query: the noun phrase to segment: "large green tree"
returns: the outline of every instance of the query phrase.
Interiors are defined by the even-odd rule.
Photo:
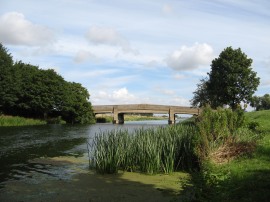
[[[89,123],[93,123],[95,119],[94,116],[91,103],[89,101],[90,94],[88,93],[87,89],[82,86],[81,84],[73,82],[67,82],[65,86],[66,90],[65,91],[62,113],[61,113],[65,121],[69,123],[83,123],[81,124]]]
[[[13,60],[11,55],[9,54],[7,49],[0,43],[0,112],[3,112],[3,109],[6,108],[7,105],[14,105],[17,99],[16,96],[13,95],[14,90],[15,90],[13,85],[9,85],[12,84],[14,81],[14,72],[12,68],[13,66]]]
[[[0,112],[9,115],[13,115],[36,118],[52,118],[61,116],[67,123],[93,123],[95,119],[94,118],[92,107],[89,101],[89,92],[81,84],[68,82],[66,81],[52,69],[45,70],[33,65],[24,63],[20,61],[14,63],[12,57],[4,46],[0,42]]]
[[[242,52],[240,48],[234,49],[231,47],[227,47],[220,53],[219,57],[213,60],[211,66],[211,70],[208,74],[209,78],[208,80],[204,81],[205,87],[204,92],[207,96],[207,100],[203,100],[204,103],[206,101],[214,108],[225,105],[229,105],[232,109],[236,109],[241,103],[250,103],[253,95],[257,88],[260,82],[260,80],[257,76],[256,72],[252,71],[251,64],[252,66],[252,59],[248,58],[246,54]],[[193,93],[199,93],[201,89],[199,88]],[[198,104],[198,102],[194,102],[193,104]]]

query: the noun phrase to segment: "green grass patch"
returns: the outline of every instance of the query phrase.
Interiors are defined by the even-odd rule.
[[[250,122],[256,122],[256,133],[255,137],[249,136],[253,133],[243,133],[239,142],[248,144],[255,141],[256,147],[251,153],[247,152],[243,155],[223,163],[213,163],[213,159],[208,159],[208,161],[204,161],[201,172],[192,174],[193,178],[193,186],[188,187],[189,193],[193,193],[193,199],[200,201],[265,201],[269,201],[270,195],[269,189],[270,185],[270,118],[270,110],[265,111],[244,113],[247,121],[246,126]]]
[[[18,126],[35,125],[42,125],[46,124],[46,121],[39,120],[35,119],[26,118],[15,116],[9,116],[1,115],[0,118],[0,126]]]

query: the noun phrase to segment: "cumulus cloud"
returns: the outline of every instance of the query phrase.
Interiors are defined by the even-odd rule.
[[[192,46],[191,47],[183,46],[178,50],[176,50],[169,55],[165,60],[168,66],[175,70],[193,70],[200,67],[201,66],[206,65],[210,65],[212,59],[214,58],[213,49],[211,46],[205,43],[201,44],[197,43]]]
[[[105,45],[116,46],[121,48],[123,52],[128,53],[132,53],[136,55],[138,54],[138,51],[132,48],[128,40],[123,36],[115,30],[111,28],[101,27],[96,26],[92,26],[88,31],[86,34],[86,38],[92,43],[97,45],[101,44]]]
[[[0,38],[3,43],[7,44],[18,45],[37,46],[41,46],[46,45],[50,43],[54,40],[54,35],[52,31],[48,28],[44,26],[32,23],[32,22],[24,18],[26,17],[21,13],[15,12],[10,12],[0,16]]]
[[[93,94],[92,98],[90,99],[93,99],[93,103],[96,104],[103,104],[104,100],[106,100],[107,103],[104,104],[128,104],[132,103],[137,102],[137,100],[135,96],[133,94],[129,93],[126,87],[116,90],[112,91],[113,92],[100,91],[96,94]]]
[[[94,54],[89,51],[83,50],[79,50],[76,54],[74,58],[74,62],[78,63],[82,63],[88,61],[88,60],[95,61],[98,59]]]

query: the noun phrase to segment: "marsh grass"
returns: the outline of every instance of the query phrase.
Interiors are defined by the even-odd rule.
[[[198,134],[195,126],[185,125],[177,125],[173,126],[163,128],[161,127],[155,129],[149,129],[145,130],[141,129],[137,130],[130,135],[127,130],[113,131],[97,134],[92,141],[89,152],[90,160],[90,167],[95,169],[98,173],[116,173],[120,170],[143,172],[149,174],[153,174],[162,172],[168,174],[181,169],[193,170],[198,165],[196,155],[194,149],[194,145]]]
[[[42,125],[46,124],[46,121],[45,121],[34,119],[25,118],[16,116],[10,116],[0,115],[0,126],[18,126],[35,125]]]

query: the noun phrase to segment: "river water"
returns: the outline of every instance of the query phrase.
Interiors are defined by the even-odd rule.
[[[105,124],[83,125],[53,125],[35,126],[13,127],[0,127],[0,190],[4,188],[7,182],[17,180],[31,180],[36,182],[43,178],[54,177],[63,179],[68,176],[69,170],[65,165],[62,167],[54,166],[50,163],[46,164],[39,159],[59,157],[70,157],[70,156],[83,159],[87,159],[87,142],[97,134],[104,131],[124,129],[131,131],[140,128],[145,128],[161,126],[167,124],[167,120],[162,121],[147,121],[127,122],[122,125]],[[87,162],[82,166],[88,167]],[[37,180],[34,176],[38,176]]]

